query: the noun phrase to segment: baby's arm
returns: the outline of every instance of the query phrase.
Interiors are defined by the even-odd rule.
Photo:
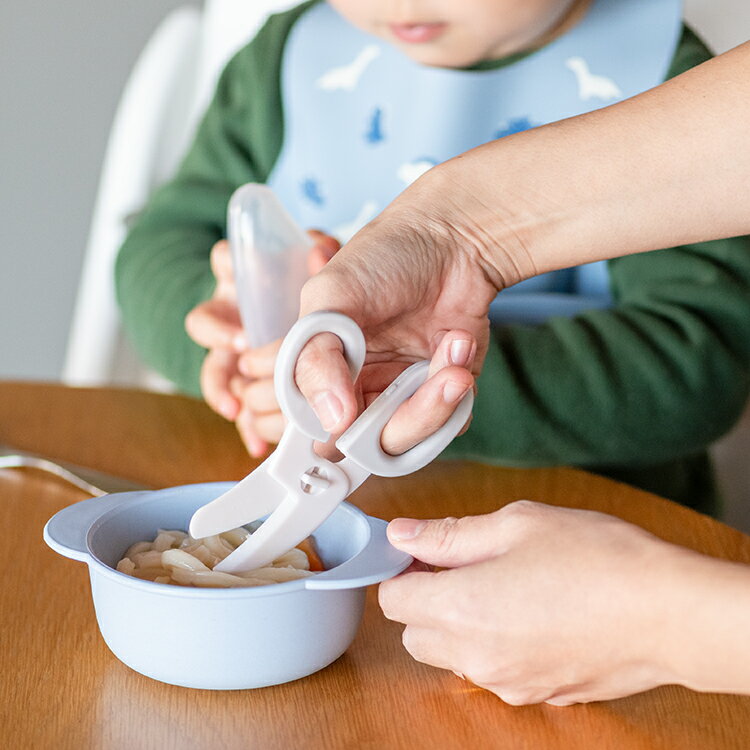
[[[134,224],[119,254],[116,269],[117,292],[125,329],[143,360],[175,383],[182,390],[196,395],[200,393],[199,376],[205,350],[193,342],[184,330],[185,318],[192,308],[211,297],[215,284],[209,263],[209,253],[214,244],[226,236],[226,209],[234,189],[248,181],[265,182],[281,147],[281,108],[279,86],[279,69],[284,40],[296,16],[291,12],[272,17],[251,44],[239,52],[225,69],[193,143],[175,178],[156,192]]]
[[[750,349],[750,316],[746,313],[750,292],[750,242],[744,237],[637,255],[610,263],[616,306],[610,310],[588,312],[572,319],[557,318],[535,327],[511,326],[494,329],[479,388],[472,429],[449,448],[448,455],[470,456],[518,465],[572,464],[592,467],[653,465],[699,452],[728,429],[740,414],[748,393]]]

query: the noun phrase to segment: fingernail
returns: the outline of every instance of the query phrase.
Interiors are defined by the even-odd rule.
[[[323,428],[327,432],[331,432],[336,427],[343,417],[344,410],[341,402],[331,391],[325,391],[316,395],[313,400],[312,406]]]
[[[453,404],[465,395],[471,386],[469,386],[450,380],[443,386],[443,398],[446,404]]]
[[[470,357],[472,346],[472,342],[468,340],[457,339],[450,344],[449,353],[450,360],[452,365],[463,366],[467,365]]]
[[[239,372],[243,375],[247,377],[252,377],[252,371],[250,367],[243,358],[239,358],[237,365]]]
[[[421,520],[404,518],[399,518],[390,522],[388,526],[388,534],[389,538],[395,541],[405,541],[413,539],[420,533],[426,524],[426,522]]]
[[[236,404],[234,400],[229,398],[223,398],[219,404],[219,410],[222,415],[228,420],[232,421],[235,419],[237,408]]]
[[[263,456],[265,452],[266,446],[265,441],[254,436],[249,441],[248,451],[253,458],[259,458]]]
[[[248,347],[248,343],[246,337],[244,333],[238,333],[233,337],[232,342],[232,346],[235,351],[242,351]]]

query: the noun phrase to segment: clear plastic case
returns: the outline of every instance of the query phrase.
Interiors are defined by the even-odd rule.
[[[237,289],[238,304],[245,333],[252,348],[260,347],[284,336],[298,318],[300,292],[308,277],[307,256],[311,243],[305,232],[297,225],[270,188],[261,184],[249,183],[237,189],[230,200],[228,208],[228,236]]]

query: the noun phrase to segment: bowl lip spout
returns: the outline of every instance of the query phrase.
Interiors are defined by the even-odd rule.
[[[101,498],[91,498],[61,509],[45,526],[44,539],[58,553],[86,563],[92,576],[101,576],[119,585],[139,590],[145,594],[170,596],[185,599],[257,599],[305,591],[357,589],[390,578],[404,570],[412,561],[411,556],[397,550],[388,542],[385,532],[386,522],[368,515],[348,502],[342,502],[333,513],[345,513],[362,536],[363,542],[359,551],[339,565],[306,578],[254,587],[216,588],[185,587],[139,579],[118,571],[97,557],[92,548],[92,538],[101,527],[115,517],[133,508],[134,503],[153,502],[155,496],[173,495],[180,492],[206,493],[206,502],[225,491],[234,483],[216,482],[178,486],[164,489],[112,494]],[[74,543],[61,541],[56,529],[63,528],[70,534],[71,521],[74,526],[77,517],[85,528],[75,530],[79,538]]]

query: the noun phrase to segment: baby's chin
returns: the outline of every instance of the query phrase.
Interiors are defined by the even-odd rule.
[[[468,68],[488,58],[485,52],[455,49],[437,44],[429,44],[413,45],[405,44],[390,39],[387,40],[413,61],[429,67],[448,68]]]

